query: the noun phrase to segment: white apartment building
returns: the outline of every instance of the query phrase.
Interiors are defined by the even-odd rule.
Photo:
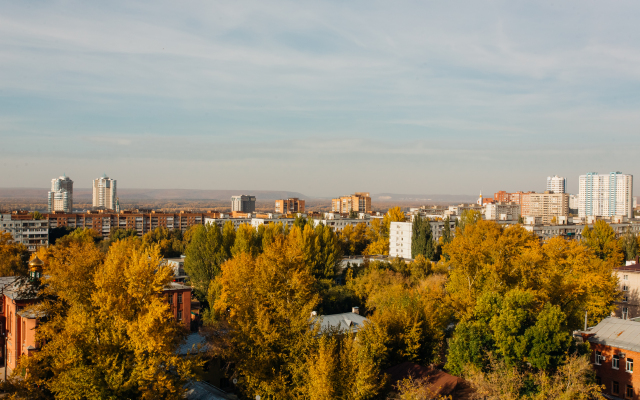
[[[12,218],[12,214],[0,214],[0,232],[5,232],[11,234],[14,242],[24,244],[30,252],[34,252],[40,247],[46,247],[48,244],[48,234],[49,224],[47,220],[32,220],[16,219]]]
[[[93,208],[102,208],[112,210],[116,210],[117,200],[117,186],[116,188],[117,181],[109,178],[104,173],[103,177],[95,179],[93,182]]]
[[[484,215],[486,220],[499,221],[518,221],[520,217],[521,213],[519,204],[513,203],[496,202],[494,203],[484,205]]]
[[[547,181],[546,190],[556,194],[561,193],[566,193],[566,178],[555,175],[555,176],[551,177],[551,176],[547,177]]]
[[[389,239],[389,257],[393,258],[398,257],[406,259],[412,259],[411,248],[412,232],[413,222],[393,222],[390,224]]]
[[[52,179],[51,186],[51,191],[48,192],[48,212],[50,213],[54,211],[61,211],[69,213],[73,211],[73,181],[63,173],[61,177]]]
[[[633,219],[633,176],[616,172],[612,172],[607,175],[599,175],[595,171],[579,177],[579,190],[578,213],[580,217],[596,216],[609,217],[617,215],[625,216]]]

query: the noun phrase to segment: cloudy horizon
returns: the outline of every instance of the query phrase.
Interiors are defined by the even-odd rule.
[[[318,198],[355,192],[425,194],[470,194],[543,189],[548,175],[566,176],[570,193],[577,192],[578,176],[591,171],[636,174],[640,117],[640,31],[637,27],[640,3],[625,1],[610,4],[591,2],[425,2],[333,1],[302,3],[289,1],[203,2],[93,2],[60,1],[48,3],[0,3],[0,132],[2,150],[0,187],[48,187],[51,179],[65,173],[82,188],[104,173],[117,180],[119,188],[288,190]]]

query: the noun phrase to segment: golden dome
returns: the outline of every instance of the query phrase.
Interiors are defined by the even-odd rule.
[[[44,267],[44,262],[41,260],[36,256],[29,262],[30,271],[31,270],[42,270],[43,265]]]

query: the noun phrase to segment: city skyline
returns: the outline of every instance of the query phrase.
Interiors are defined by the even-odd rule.
[[[19,3],[1,5],[0,32],[0,135],[3,139],[2,187],[43,187],[49,178],[38,174],[50,168],[73,175],[76,182],[87,182],[106,169],[126,187],[194,189],[272,188],[296,191],[311,196],[332,196],[362,188],[371,192],[466,194],[539,189],[547,175],[567,176],[568,192],[577,193],[577,176],[590,171],[636,173],[638,106],[640,34],[635,27],[640,11],[640,4],[622,1],[612,8],[579,2],[517,4],[498,2],[488,5],[477,3],[324,3],[309,5],[277,1],[268,4],[258,2],[178,5],[170,2],[89,4],[52,3],[35,7]]]

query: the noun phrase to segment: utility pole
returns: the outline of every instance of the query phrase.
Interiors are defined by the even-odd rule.
[[[586,331],[588,327],[588,322],[587,324],[588,318],[588,313],[589,312],[585,311],[584,327],[584,331]]]

